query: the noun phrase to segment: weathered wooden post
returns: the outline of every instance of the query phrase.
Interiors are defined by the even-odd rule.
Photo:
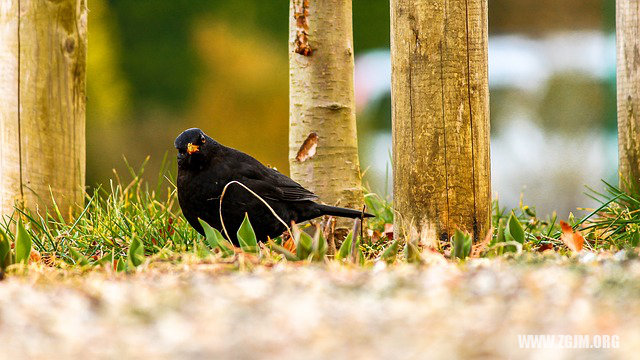
[[[490,184],[489,107],[487,56],[488,37],[487,0],[391,0],[391,34],[394,186],[394,205],[397,212],[395,231],[408,230],[412,227],[430,239],[446,239],[457,229],[472,233],[475,239],[484,237],[490,226],[491,189]]]
[[[37,207],[50,204],[50,190],[65,216],[74,203],[82,204],[85,172],[85,75],[87,40],[87,15],[86,0],[3,0],[0,4],[0,214],[9,216],[14,210],[14,205],[25,206],[33,210]]]
[[[290,118],[289,153],[291,177],[317,194],[323,202],[333,205],[361,208],[363,201],[357,142],[354,91],[354,68],[352,14],[352,0],[290,0],[290,36],[289,41],[290,87]]]
[[[617,0],[616,19],[617,55],[617,99],[619,158],[619,170],[621,178],[621,184],[624,188],[627,182],[632,186],[638,186],[640,182],[640,0]]]

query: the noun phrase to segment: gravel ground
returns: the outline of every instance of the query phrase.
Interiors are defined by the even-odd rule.
[[[528,358],[545,359],[636,358],[640,352],[640,260],[620,260],[618,256],[586,256],[568,260],[553,256],[520,258],[515,260],[475,260],[462,265],[439,261],[427,266],[405,265],[389,268],[381,264],[367,270],[336,266],[309,266],[281,265],[270,268],[260,267],[244,272],[223,270],[214,264],[148,265],[136,274],[117,274],[105,271],[71,274],[33,267],[26,276],[13,275],[0,282],[0,359],[113,359],[117,358],[190,359],[382,359]],[[619,336],[619,349],[520,349],[517,334],[582,334]]]

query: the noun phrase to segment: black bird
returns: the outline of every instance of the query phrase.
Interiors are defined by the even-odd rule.
[[[184,216],[194,229],[203,235],[203,230],[198,217],[223,233],[219,210],[221,194],[226,185],[233,181],[239,181],[264,199],[287,224],[294,222],[298,223],[325,215],[353,218],[359,218],[364,214],[360,211],[315,203],[318,198],[315,194],[281,173],[264,165],[254,158],[240,151],[224,146],[205,134],[199,129],[193,128],[185,131],[177,137],[174,144],[177,150],[178,171],[177,186],[179,203]],[[265,204],[239,184],[229,184],[222,200],[222,212],[224,224],[233,243],[238,245],[236,234],[247,212],[258,240],[262,241],[279,236],[286,230],[285,226],[277,220]],[[373,216],[365,213],[365,217]]]

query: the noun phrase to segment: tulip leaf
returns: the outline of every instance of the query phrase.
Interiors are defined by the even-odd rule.
[[[205,239],[206,241],[212,249],[219,249],[224,257],[230,256],[234,254],[233,247],[223,236],[218,230],[213,228],[207,223],[200,218],[199,221],[203,228],[205,233]]]
[[[31,252],[32,242],[31,236],[28,232],[24,226],[23,222],[20,220],[18,223],[16,239],[15,250],[16,262],[21,263],[28,264]]]
[[[127,256],[128,264],[132,269],[138,266],[143,263],[144,257],[144,247],[143,243],[139,239],[139,238],[134,235],[131,240],[128,251]]]
[[[237,236],[239,244],[243,251],[249,253],[258,254],[258,247],[256,235],[253,228],[250,223],[249,218],[246,212],[244,219],[240,227],[237,232]]]

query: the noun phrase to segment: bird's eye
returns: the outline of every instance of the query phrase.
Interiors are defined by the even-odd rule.
[[[201,144],[204,144],[206,141],[205,137],[203,137],[205,136],[201,134],[200,136],[200,140]]]

